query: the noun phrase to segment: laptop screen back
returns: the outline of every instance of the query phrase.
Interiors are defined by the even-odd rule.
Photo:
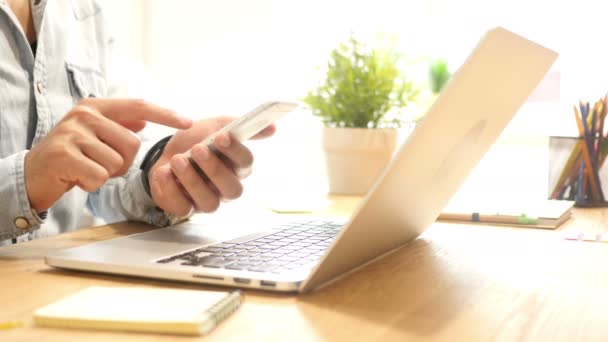
[[[466,61],[454,75],[435,102],[376,182],[352,218],[350,224],[341,232],[301,290],[309,290],[321,284],[395,248],[416,237],[434,221],[442,209],[497,138],[549,69],[557,57],[557,53],[502,28],[496,28],[489,31],[481,40]]]

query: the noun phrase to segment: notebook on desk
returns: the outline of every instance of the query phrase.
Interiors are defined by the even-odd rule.
[[[471,201],[463,202],[451,203],[442,210],[438,217],[438,221],[484,224],[550,229],[554,229],[558,227],[569,219],[571,215],[571,210],[574,205],[575,201],[553,200],[544,200],[542,201],[513,203],[481,202],[476,203]]]
[[[430,109],[378,178],[349,220],[309,218],[275,224],[243,220],[242,224],[261,229],[255,233],[244,236],[225,237],[232,227],[210,226],[194,222],[187,222],[171,227],[95,243],[52,253],[46,257],[46,262],[52,266],[72,269],[278,291],[305,292],[319,288],[416,238],[431,224],[549,69],[557,55],[550,50],[502,28],[495,28],[486,33],[466,61],[454,75]]]
[[[239,292],[211,291],[137,287],[103,287],[93,286],[85,289],[57,301],[35,311],[34,320],[37,325],[45,327],[126,331],[188,335],[205,335],[240,306],[242,297]]]

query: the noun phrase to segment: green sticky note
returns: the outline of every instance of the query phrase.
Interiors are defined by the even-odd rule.
[[[518,217],[518,223],[521,224],[531,224],[529,225],[537,224],[538,222],[538,218],[536,217],[528,216],[524,214],[522,214],[522,215]]]

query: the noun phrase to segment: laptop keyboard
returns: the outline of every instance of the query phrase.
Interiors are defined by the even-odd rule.
[[[341,223],[324,220],[308,220],[297,222],[293,222],[280,226],[277,231],[261,237],[256,237],[247,241],[242,241],[242,238],[206,246],[201,248],[171,256],[157,261],[157,263],[167,263],[175,261],[181,261],[181,265],[201,267],[223,268],[227,269],[277,273],[298,269],[310,269],[317,263],[343,226]]]

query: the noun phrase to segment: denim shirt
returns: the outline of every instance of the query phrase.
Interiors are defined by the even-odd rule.
[[[111,179],[96,192],[88,193],[77,187],[64,194],[48,211],[48,216],[44,220],[31,208],[26,189],[24,175],[24,158],[29,149],[44,138],[49,132],[78,101],[85,97],[111,97],[108,77],[113,39],[108,32],[106,14],[95,0],[30,0],[37,37],[37,49],[35,57],[16,17],[10,10],[6,0],[0,0],[0,178],[0,245],[9,243],[13,240],[23,241],[73,230],[82,226],[87,207],[91,213],[110,222],[127,219],[143,221],[157,225],[166,225],[170,218],[155,207],[154,203],[144,190],[137,161],[125,176]]]

